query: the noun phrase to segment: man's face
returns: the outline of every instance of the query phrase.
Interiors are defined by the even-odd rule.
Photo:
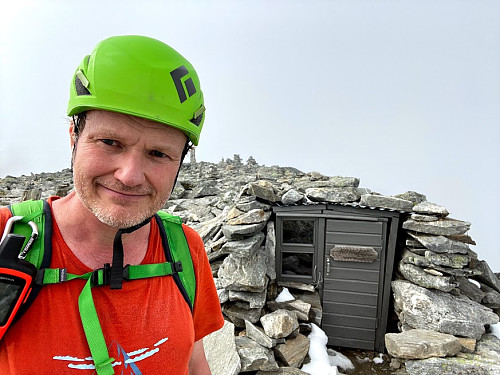
[[[74,157],[74,183],[75,189],[83,205],[88,209],[103,223],[116,228],[124,228],[139,224],[162,208],[170,195],[181,160],[182,152],[187,139],[184,133],[177,129],[151,121],[136,117],[107,111],[94,110],[87,113],[86,124],[77,141]]]

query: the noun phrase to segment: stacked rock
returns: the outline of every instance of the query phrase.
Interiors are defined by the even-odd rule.
[[[476,254],[470,247],[474,242],[467,234],[471,224],[467,222],[448,218],[449,212],[443,207],[423,200],[414,206],[410,217],[402,225],[407,234],[405,246],[402,251],[398,268],[400,280],[392,281],[395,309],[399,319],[401,334],[386,334],[386,345],[389,352],[393,356],[406,359],[406,369],[410,375],[423,373],[432,374],[440,374],[445,367],[449,374],[474,373],[500,373],[499,341],[490,335],[485,335],[487,327],[498,322],[500,317],[491,310],[500,308],[500,282],[484,261],[479,261]],[[484,350],[485,345],[496,347],[493,351]]]

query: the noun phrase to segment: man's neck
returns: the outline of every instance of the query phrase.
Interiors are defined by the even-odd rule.
[[[92,269],[96,269],[101,267],[106,263],[112,263],[113,251],[113,241],[118,230],[99,221],[82,203],[77,195],[74,191],[66,197],[53,201],[52,206],[53,214],[63,238],[70,249],[79,260],[88,267]],[[123,234],[122,239],[124,251],[124,264],[139,264],[143,259],[146,253],[149,240],[150,223],[130,234]]]

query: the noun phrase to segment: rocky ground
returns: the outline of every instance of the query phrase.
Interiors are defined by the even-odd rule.
[[[407,374],[413,375],[472,374],[500,374],[500,340],[486,333],[488,326],[497,322],[500,305],[500,280],[469,246],[476,243],[466,235],[471,223],[448,218],[448,212],[444,207],[426,202],[425,196],[412,191],[389,198],[358,187],[359,179],[323,176],[316,172],[304,173],[293,168],[259,166],[253,159],[243,163],[235,154],[235,159],[214,163],[196,163],[193,157],[190,164],[183,168],[172,197],[165,209],[181,218],[199,232],[205,242],[225,315],[233,323],[227,334],[229,340],[216,362],[225,357],[234,359],[235,372],[213,372],[217,374],[232,375],[238,373],[241,359],[245,373],[256,374],[264,356],[268,365],[278,351],[281,362],[302,363],[307,352],[306,339],[293,340],[298,321],[320,320],[321,308],[313,291],[303,293],[294,304],[283,305],[269,304],[274,298],[269,295],[277,292],[273,253],[275,244],[274,224],[269,213],[273,204],[310,204],[321,202],[336,204],[351,204],[413,213],[403,225],[401,237],[405,240],[399,250],[400,261],[394,275],[393,288],[398,327],[404,331],[426,328],[442,334],[421,339],[418,345],[413,345],[412,338],[403,333],[393,338],[395,357],[406,357],[406,371],[399,368],[395,360],[375,352],[334,348],[350,358],[355,367],[350,374]],[[23,200],[44,198],[51,195],[63,196],[72,188],[71,171],[17,177],[7,176],[0,180],[0,206]],[[287,318],[291,325],[290,332],[282,336],[284,327],[275,326],[278,320],[264,330],[260,327],[262,312],[274,317]],[[248,340],[238,340],[239,346],[235,346],[235,331],[251,330]],[[243,351],[250,343],[262,357]],[[276,337],[286,337],[286,345],[276,348]],[[421,349],[431,350],[433,358],[428,359]],[[221,346],[221,340],[214,342],[214,350]],[[442,349],[449,358],[440,358]],[[285,374],[300,374],[298,369]],[[468,339],[461,340],[459,349],[457,342],[459,337]],[[228,354],[230,345],[233,349],[232,357]],[[247,321],[257,325],[255,330]]]

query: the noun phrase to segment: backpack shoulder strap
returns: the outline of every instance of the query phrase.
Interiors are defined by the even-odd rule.
[[[196,281],[193,263],[189,247],[182,226],[182,222],[180,218],[169,214],[160,210],[155,216],[160,232],[165,253],[166,260],[173,263],[177,272],[172,276],[192,312],[193,310],[196,288]]]
[[[9,208],[14,216],[23,216],[23,220],[16,222],[14,226],[14,233],[22,235],[29,239],[31,232],[31,228],[27,223],[32,220],[37,226],[39,235],[33,244],[31,249],[26,256],[26,260],[33,264],[38,270],[50,267],[52,252],[52,215],[50,206],[46,200],[38,200],[36,201],[31,200],[13,204]],[[19,312],[16,317],[16,320],[24,314],[35,299],[42,286],[38,283],[34,283],[30,294],[26,303],[22,305]]]
[[[30,200],[15,204],[9,207],[14,216],[23,216],[24,219],[14,225],[14,233],[22,235],[28,239],[31,234],[31,227],[27,225],[28,221],[32,221],[38,226],[39,238],[34,243],[26,258],[30,262],[35,265],[38,269],[49,267],[52,253],[52,245],[51,241],[52,227],[52,216],[50,207],[47,201],[43,200],[34,201]]]

